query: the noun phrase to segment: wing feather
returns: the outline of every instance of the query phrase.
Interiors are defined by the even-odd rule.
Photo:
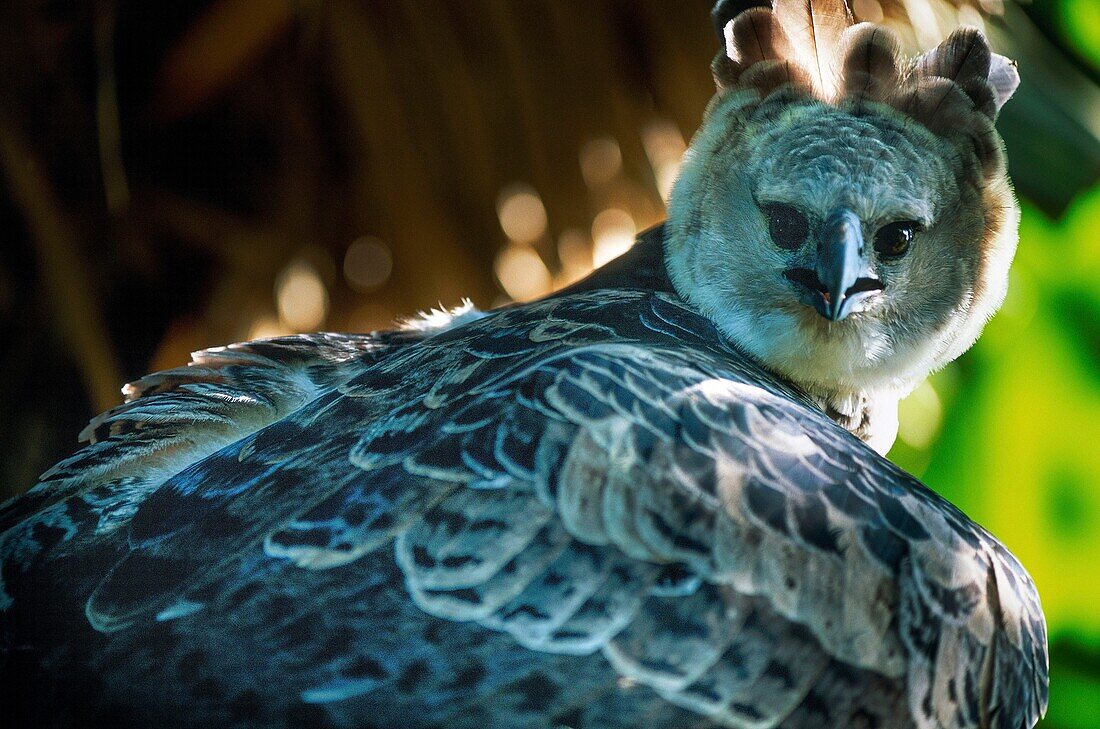
[[[922,698],[958,695],[968,667],[981,666],[993,640],[991,609],[984,580],[993,543],[944,502],[872,454],[817,413],[792,407],[789,399],[693,356],[690,360],[673,351],[609,343],[597,348],[572,348],[482,394],[504,409],[497,421],[511,418],[509,407],[551,413],[573,425],[571,440],[548,461],[534,463],[537,446],[526,447],[527,460],[512,455],[507,468],[478,456],[469,477],[485,479],[478,469],[498,469],[510,479],[554,481],[551,504],[574,537],[601,549],[613,548],[629,559],[659,564],[681,563],[732,594],[762,598],[781,619],[806,628],[826,658],[897,681],[910,676],[908,704],[917,718]],[[537,580],[482,624],[510,632],[529,647],[553,650],[546,637],[576,613],[604,575],[588,553],[569,553],[565,580],[580,591],[565,597],[556,567],[554,587]],[[683,641],[671,623],[664,634],[650,621],[647,601],[607,639],[602,649],[624,675],[666,693],[678,691],[718,662],[727,640],[706,632],[691,652],[697,674],[678,673],[674,666],[620,647],[637,644],[674,661],[660,640]],[[528,378],[544,383],[539,394],[524,400],[499,393],[540,390],[529,387]],[[938,676],[937,667],[959,685],[921,683],[917,675]],[[707,463],[706,469],[691,469],[686,450]],[[694,592],[669,603],[687,605],[704,593]],[[1017,656],[1035,640],[1031,635],[1016,645]],[[963,726],[977,726],[978,719],[961,712]],[[939,715],[928,726],[954,726]],[[919,603],[920,611],[905,608],[906,598]],[[782,709],[794,717],[795,706]]]
[[[601,290],[509,309],[344,371],[292,412],[155,484],[136,500],[105,577],[87,595],[86,615],[121,650],[150,626],[277,647],[268,679],[310,705],[357,708],[383,716],[416,709],[426,722],[504,722],[489,698],[508,708],[516,726],[545,726],[547,721],[604,721],[614,727],[696,711],[700,725],[747,727],[857,725],[940,727],[1016,726],[1034,721],[1046,702],[1045,634],[1035,591],[1019,564],[978,526],[810,407],[802,396],[728,347],[706,321],[662,294]],[[174,373],[144,397],[204,395]],[[219,368],[247,356],[281,359],[268,352],[220,354]],[[229,389],[218,395],[227,405],[241,394]],[[227,655],[225,671],[245,671]],[[393,561],[378,551],[392,542]]]
[[[21,571],[63,546],[70,551],[80,542],[123,538],[109,536],[131,519],[142,502],[169,478],[246,436],[276,422],[357,371],[363,361],[382,356],[403,339],[399,333],[394,342],[375,335],[314,334],[254,342],[196,352],[190,366],[147,376],[124,387],[125,402],[93,419],[79,436],[87,445],[46,472],[39,483],[24,496],[0,506],[0,551],[12,567]],[[7,602],[0,584],[0,604]]]

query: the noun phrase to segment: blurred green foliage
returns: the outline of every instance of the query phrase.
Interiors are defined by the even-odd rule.
[[[1050,218],[1024,197],[1019,245],[1005,305],[970,353],[931,380],[933,412],[929,413],[929,392],[918,391],[903,405],[902,414],[915,422],[932,419],[939,430],[934,440],[918,447],[900,440],[890,458],[916,474],[1000,538],[1022,561],[1037,583],[1049,624],[1051,652],[1051,704],[1041,729],[1093,729],[1100,726],[1100,185],[1079,194],[1059,218]],[[1062,0],[1043,8],[1054,34],[1096,74],[1100,66],[1100,0]],[[1038,156],[1028,153],[1016,163],[1041,166]]]
[[[1100,2],[1096,0],[1063,0],[1059,3],[1060,7],[1059,29],[1072,47],[1095,64],[1093,66],[1100,66]]]

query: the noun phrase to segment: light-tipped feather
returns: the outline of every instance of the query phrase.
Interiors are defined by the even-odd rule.
[[[1019,85],[1020,78],[1015,61],[994,53],[991,58],[991,64],[989,78],[989,82],[994,94],[995,115],[1003,106],[1014,93]]]
[[[842,34],[851,23],[848,7],[844,0],[774,0],[773,12],[789,39],[796,55],[795,60],[807,71],[819,94],[826,98],[831,98],[836,94],[839,69],[837,52]]]
[[[727,24],[725,31],[727,57],[743,70],[758,62],[786,58],[791,52],[791,47],[786,35],[770,11],[764,8],[754,8],[741,14]]]

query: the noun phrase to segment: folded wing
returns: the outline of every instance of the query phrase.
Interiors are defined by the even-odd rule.
[[[792,391],[722,343],[710,324],[661,294],[601,291],[511,309],[372,361],[282,419],[191,465],[143,498],[129,522],[124,553],[87,599],[86,616],[105,635],[124,635],[153,619],[178,626],[253,625],[256,601],[294,588],[311,597],[282,602],[283,617],[264,616],[263,630],[308,625],[308,644],[325,648],[306,661],[299,646],[279,666],[304,703],[334,706],[373,694],[392,702],[402,687],[427,701],[422,710],[457,727],[503,705],[516,726],[567,718],[578,726],[643,724],[662,713],[629,686],[721,726],[1019,727],[1033,725],[1046,702],[1046,645],[1041,611],[1030,579],[1009,553],[966,517],[807,405]],[[433,651],[402,627],[428,614],[461,631],[452,649]],[[385,630],[373,624],[398,574],[404,583]],[[473,667],[440,668],[476,653],[484,658]],[[394,563],[383,567],[381,549],[392,550]],[[515,643],[531,657],[516,659]]]

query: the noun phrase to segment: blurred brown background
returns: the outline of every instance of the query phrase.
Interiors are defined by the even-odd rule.
[[[119,385],[152,370],[182,365],[192,350],[257,337],[312,330],[370,330],[439,303],[453,307],[466,295],[481,307],[543,295],[627,248],[635,233],[663,218],[663,198],[712,91],[709,64],[718,46],[705,0],[220,0],[6,0],[0,11],[0,499],[20,492],[75,445],[75,435],[92,414],[119,401]],[[1100,390],[1100,292],[1089,269],[1100,233],[1100,0],[851,0],[859,18],[899,22],[910,46],[933,44],[959,22],[986,26],[998,49],[1019,60],[1024,84],[999,121],[1026,216],[1010,301],[976,350],[916,393],[903,411],[902,438],[890,457],[924,478],[1002,536],[1036,575],[1053,624],[1056,706],[1047,727],[1088,727],[1100,716],[1100,613],[1100,579],[1086,586],[1065,576],[1066,555],[1100,555],[1096,401]],[[1080,415],[1057,429],[994,428],[1021,407],[1019,382],[1038,374],[1083,372],[1064,393]],[[1033,503],[1043,519],[1040,532],[999,505]],[[1052,436],[1074,442],[1069,450],[1034,450]],[[1006,494],[1002,466],[1019,477]]]
[[[670,7],[666,2],[390,2],[249,0],[75,3],[16,1],[0,8],[0,191],[0,310],[4,320],[0,397],[4,404],[2,494],[17,493],[73,445],[73,435],[91,413],[117,402],[119,384],[154,369],[183,364],[192,349],[296,330],[385,328],[394,317],[468,296],[485,308],[508,294],[528,299],[589,268],[593,218],[604,209],[605,254],[663,215],[656,173],[670,174],[713,89],[707,66],[716,46],[705,0]],[[514,221],[515,247],[507,250],[498,210]],[[587,181],[578,159],[587,143]],[[510,285],[500,287],[493,264]]]

